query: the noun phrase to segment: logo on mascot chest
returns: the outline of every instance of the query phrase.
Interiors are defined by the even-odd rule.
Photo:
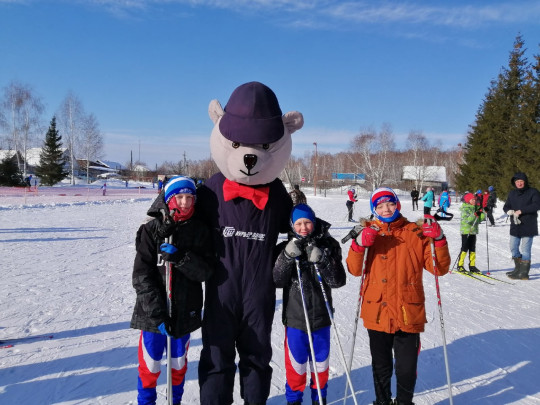
[[[233,227],[228,226],[223,228],[223,237],[229,238],[235,236],[235,237],[239,237],[251,240],[262,241],[264,241],[266,235],[262,233],[260,233],[244,231],[237,230]]]

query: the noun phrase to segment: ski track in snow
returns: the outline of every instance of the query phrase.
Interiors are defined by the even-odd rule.
[[[19,339],[12,348],[0,349],[0,404],[136,404],[138,331],[128,328],[135,297],[131,282],[135,233],[155,195],[155,191],[118,191],[115,197],[109,182],[108,197],[100,197],[95,189],[73,197],[51,193],[44,200],[0,195],[0,251],[3,285],[0,295],[0,340]],[[494,281],[492,286],[457,274],[439,277],[454,404],[540,404],[540,357],[538,346],[540,339],[540,247],[537,237],[533,244],[531,280],[510,285]],[[434,276],[424,271],[428,323],[421,337],[422,349],[419,359],[415,404],[449,404]],[[477,240],[477,267],[487,271],[486,229],[489,243],[489,266],[492,276],[509,281],[504,273],[513,267],[508,246],[509,226],[500,201],[496,213],[497,226],[488,228],[482,222]],[[360,279],[348,275],[347,285],[333,292],[336,311],[335,320],[345,357],[349,358]],[[359,320],[351,375],[359,404],[371,404],[374,398],[367,333]],[[332,223],[331,234],[340,241],[354,224],[346,222],[345,191],[328,191],[326,196],[313,196],[313,190],[305,189],[309,203],[320,217]],[[269,405],[285,404],[284,388],[283,329],[281,322],[281,290],[278,290],[272,337],[274,370]],[[183,404],[199,404],[197,366],[201,348],[200,330],[192,334]],[[342,404],[346,380],[333,330],[328,404]],[[450,207],[454,220],[441,223],[449,242],[453,265],[460,248],[459,203]],[[408,191],[402,194],[402,213],[412,221],[422,216],[421,211],[412,212]],[[355,207],[355,218],[369,215],[368,194],[363,194]],[[158,403],[165,403],[165,377],[163,372],[158,385]],[[242,404],[237,378],[234,389],[235,404]],[[50,334],[55,337],[24,341],[25,337]],[[342,245],[345,261],[349,244]],[[309,394],[306,390],[304,403],[308,403]]]

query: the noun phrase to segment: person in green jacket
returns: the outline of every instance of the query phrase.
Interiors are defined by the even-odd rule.
[[[457,271],[462,272],[467,272],[464,266],[465,259],[469,251],[469,271],[473,273],[480,273],[480,271],[475,265],[476,259],[476,255],[475,251],[476,247],[476,236],[478,232],[480,222],[485,219],[485,214],[476,205],[476,199],[475,195],[471,193],[467,193],[463,198],[463,203],[460,208],[461,216],[460,230],[462,241],[461,251],[459,258]]]

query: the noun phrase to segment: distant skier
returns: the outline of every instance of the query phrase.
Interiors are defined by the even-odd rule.
[[[100,188],[102,189],[102,195],[105,196],[106,194],[107,186],[105,182]]]
[[[348,209],[348,221],[350,222],[354,222],[353,217],[354,203],[357,202],[357,195],[354,187],[347,191],[348,199],[346,203],[347,211]]]
[[[495,189],[493,186],[489,186],[488,189],[489,194],[486,205],[485,210],[488,219],[490,223],[490,226],[495,226],[495,221],[493,215],[493,211],[495,207],[496,209],[497,195]]]
[[[451,204],[451,199],[450,197],[447,189],[444,189],[439,197],[439,199],[438,204],[441,211],[441,216],[445,218],[447,211]]]
[[[410,194],[411,195],[413,211],[418,210],[418,206],[419,192],[414,186]]]
[[[427,186],[426,191],[426,192],[421,199],[424,203],[424,214],[429,216],[431,212],[431,208],[434,206],[435,202],[435,198],[433,188]]]
[[[457,271],[462,272],[467,272],[464,266],[465,259],[468,252],[469,256],[469,271],[473,273],[480,273],[480,270],[476,266],[476,241],[480,222],[485,219],[485,215],[480,207],[476,203],[476,198],[474,194],[468,193],[463,197],[464,201],[460,208],[461,217],[460,230],[462,242]]]

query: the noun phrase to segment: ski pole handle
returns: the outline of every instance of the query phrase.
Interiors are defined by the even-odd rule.
[[[355,239],[362,231],[366,226],[366,221],[365,217],[360,219],[360,224],[353,227],[349,232],[341,241],[342,244],[346,243],[347,241],[351,239]],[[378,231],[381,229],[373,223],[370,227],[375,230]]]
[[[341,243],[344,244],[349,240],[351,239],[355,239],[360,233],[364,227],[360,225],[357,225],[351,229],[347,235],[343,238],[342,237]]]

